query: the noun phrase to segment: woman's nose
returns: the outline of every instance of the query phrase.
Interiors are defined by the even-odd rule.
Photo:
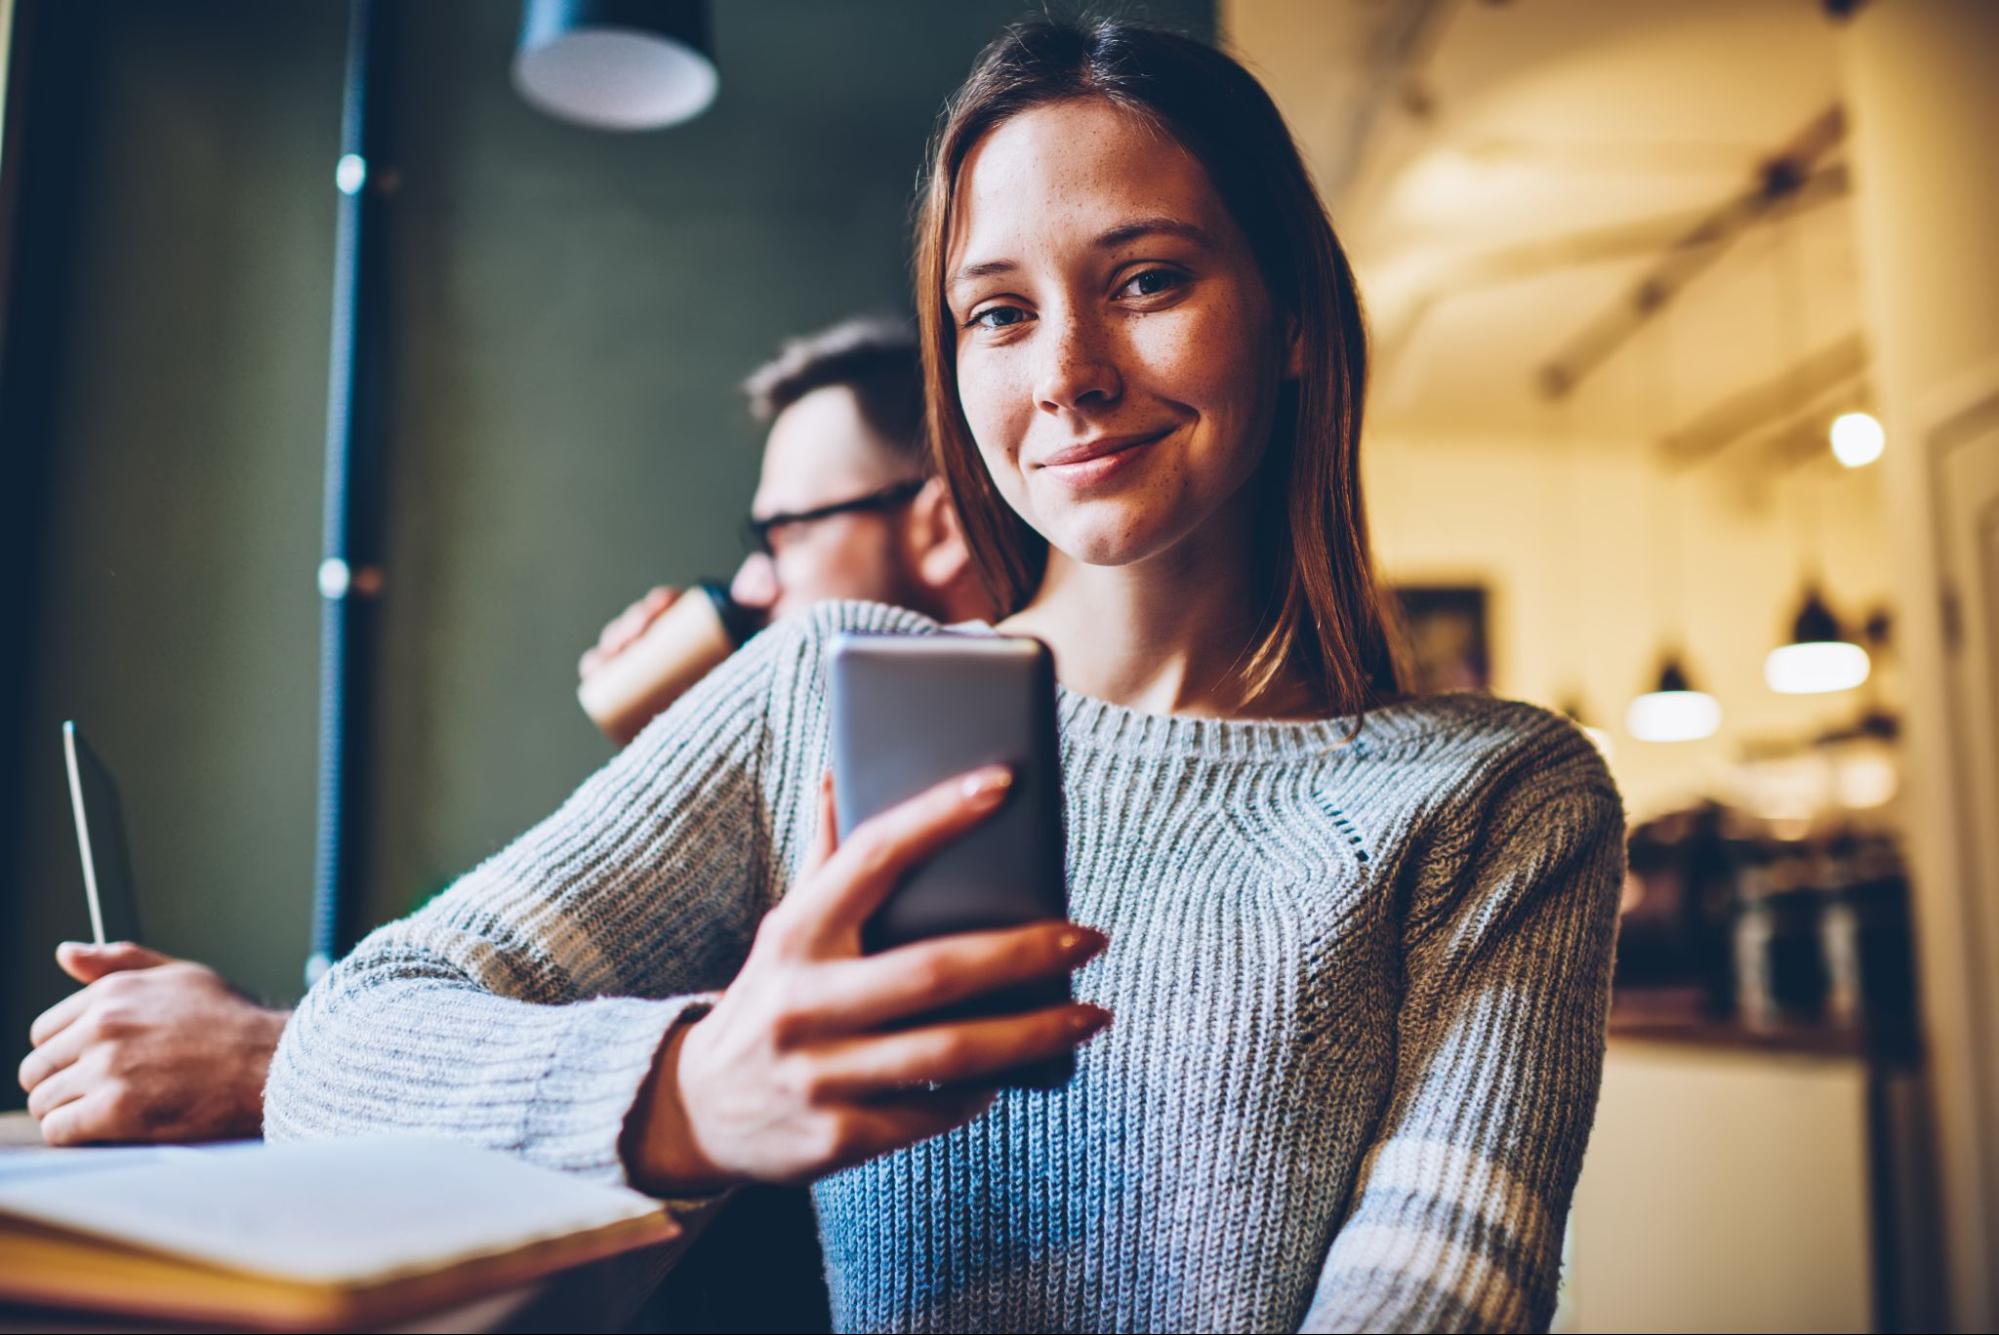
[[[1039,369],[1036,397],[1041,410],[1051,413],[1073,412],[1114,403],[1122,393],[1122,382],[1102,322],[1082,313],[1075,314],[1043,312],[1043,364]]]
[[[730,587],[730,596],[738,604],[756,611],[768,611],[777,599],[779,588],[773,561],[761,552],[753,552],[746,557],[733,577]]]

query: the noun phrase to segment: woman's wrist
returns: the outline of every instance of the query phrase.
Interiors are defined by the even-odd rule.
[[[679,1080],[680,1056],[685,1039],[698,1020],[677,1022],[662,1039],[651,1070],[626,1121],[620,1150],[632,1186],[658,1197],[703,1195],[733,1187],[737,1183],[702,1153],[693,1134]]]

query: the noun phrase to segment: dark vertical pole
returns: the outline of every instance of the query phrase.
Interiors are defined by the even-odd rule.
[[[364,789],[369,685],[377,596],[381,589],[379,501],[385,390],[383,220],[393,176],[384,154],[388,71],[382,25],[371,0],[351,0],[341,152],[335,171],[338,207],[326,439],[323,556],[317,578],[322,601],[320,752],[312,953],[305,968],[308,985],[351,945],[367,815]]]
[[[27,883],[28,851],[39,836],[26,817],[28,792],[62,782],[53,715],[42,733],[31,707],[31,681],[51,646],[36,639],[40,608],[53,591],[49,567],[49,485],[60,440],[58,402],[64,389],[88,371],[67,359],[80,279],[83,186],[91,147],[102,142],[97,109],[104,106],[102,15],[97,8],[44,0],[18,0],[12,11],[11,70],[6,78],[4,144],[0,144],[0,628],[0,851],[0,1024],[0,1034],[19,1035],[34,1013],[70,986],[51,968],[47,944],[30,928],[29,898],[54,891]],[[19,1094],[10,1090],[8,1106],[19,1106]]]

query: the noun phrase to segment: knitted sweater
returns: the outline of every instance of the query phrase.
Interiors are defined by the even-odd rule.
[[[1071,917],[1106,931],[1110,947],[1076,975],[1076,994],[1116,1013],[1060,1092],[1011,1091],[964,1128],[821,1180],[814,1189],[836,1325],[843,1330],[1095,1330],[1494,1329],[1544,1327],[1553,1312],[1563,1226],[1597,1097],[1623,842],[1620,800],[1595,750],[1573,725],[1529,706],[1465,694],[1417,699],[1372,711],[1353,740],[1347,722],[1240,722],[1146,714],[1063,691],[1059,701]],[[937,633],[934,621],[877,604],[831,604],[761,634],[652,725],[549,817],[411,917],[375,931],[310,991],[287,1026],[266,1089],[266,1135],[285,1140],[395,1128],[465,1138],[579,1174],[620,1181],[619,1132],[665,1033],[729,979],[811,843],[828,740],[824,653],[837,630]]]

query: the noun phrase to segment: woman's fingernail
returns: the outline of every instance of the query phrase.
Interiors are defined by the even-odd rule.
[[[1002,765],[989,765],[967,775],[962,782],[961,795],[968,800],[990,799],[999,796],[1008,790],[1013,782],[1013,773],[1009,767]]]
[[[1100,952],[1108,943],[1108,939],[1104,934],[1093,929],[1078,927],[1072,927],[1062,932],[1057,939],[1058,948],[1064,955],[1073,956],[1079,960],[1089,958]]]
[[[1106,1009],[1092,1005],[1087,1004],[1072,1014],[1070,1024],[1073,1032],[1081,1036],[1088,1036],[1096,1033],[1108,1026],[1112,1018],[1112,1013]]]

